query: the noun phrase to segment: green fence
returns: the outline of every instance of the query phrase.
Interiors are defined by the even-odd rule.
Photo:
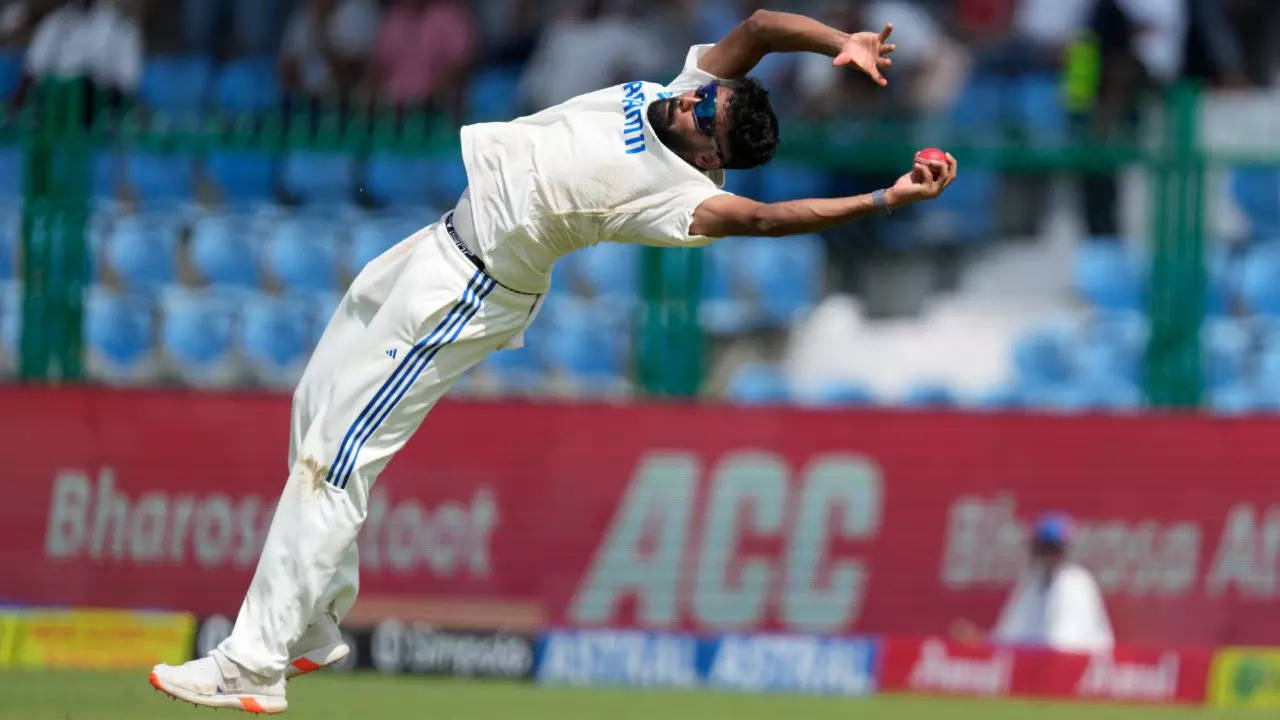
[[[214,148],[249,148],[280,152],[308,149],[364,155],[374,152],[417,154],[457,153],[457,129],[427,113],[344,113],[332,108],[246,117],[161,117],[136,109],[100,112],[89,122],[83,121],[85,96],[77,81],[42,84],[23,113],[0,126],[0,134],[24,147],[26,160],[23,235],[21,377],[31,381],[57,382],[82,379],[81,299],[87,275],[85,230],[89,209],[90,158],[95,151],[125,148],[199,154]],[[951,149],[964,167],[1011,172],[1055,173],[1110,170],[1140,164],[1152,180],[1151,269],[1148,297],[1152,331],[1146,359],[1145,388],[1151,404],[1161,406],[1197,405],[1201,390],[1199,336],[1205,281],[1204,258],[1205,170],[1216,160],[1197,145],[1198,88],[1186,84],[1171,89],[1162,100],[1162,110],[1138,137],[1103,145],[1076,140],[1043,147],[1007,140],[981,142],[928,125],[870,124],[865,126],[789,125],[783,157],[835,171],[896,171],[924,143]],[[645,249],[642,265],[643,308],[637,320],[635,371],[639,386],[652,395],[691,396],[700,388],[706,361],[698,315],[701,251]]]

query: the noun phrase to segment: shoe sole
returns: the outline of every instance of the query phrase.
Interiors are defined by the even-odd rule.
[[[326,648],[322,648],[305,653],[290,663],[285,672],[285,679],[289,680],[330,666],[344,659],[350,652],[349,646],[343,642]]]
[[[180,700],[199,706],[215,708],[232,708],[256,714],[274,714],[283,713],[287,708],[287,701],[282,697],[255,695],[219,695],[213,696],[190,693],[178,688],[166,687],[159,679],[153,670],[149,675],[150,684],[157,690],[175,699]]]

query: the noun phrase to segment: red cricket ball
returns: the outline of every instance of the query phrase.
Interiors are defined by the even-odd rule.
[[[942,150],[935,147],[928,147],[918,152],[917,156],[924,160],[929,161],[947,162],[946,154]]]

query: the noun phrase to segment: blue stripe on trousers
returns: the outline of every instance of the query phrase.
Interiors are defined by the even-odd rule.
[[[335,478],[335,469],[346,462],[346,457],[351,446],[354,436],[363,429],[365,421],[375,412],[375,408],[399,375],[407,371],[417,355],[452,323],[456,315],[467,306],[469,296],[475,286],[486,277],[478,269],[468,282],[462,298],[449,312],[437,327],[407,353],[388,379],[382,385],[349,428],[340,445],[338,454],[327,475],[326,482],[337,485]]]
[[[447,338],[437,340],[435,346],[422,354],[420,361],[415,364],[415,369],[404,383],[405,377],[401,377],[400,388],[393,388],[393,398],[380,413],[376,413],[376,418],[361,436],[353,451],[349,456],[347,466],[339,476],[340,480],[338,487],[345,488],[354,469],[354,463],[365,442],[369,439],[398,403],[406,394],[418,377],[438,352],[446,345],[456,340],[462,330],[479,311],[484,298],[496,287],[497,282],[486,276],[486,281],[481,283],[481,288],[468,314],[453,325],[452,331]]]

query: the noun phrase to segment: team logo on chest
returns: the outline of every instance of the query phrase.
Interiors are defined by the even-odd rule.
[[[643,82],[635,81],[623,85],[624,94],[622,102],[622,110],[624,118],[622,131],[626,154],[634,154],[646,151],[646,147],[643,130],[643,114],[646,102],[646,95],[643,88]],[[664,91],[657,94],[657,99],[663,99],[673,97],[674,93]]]

